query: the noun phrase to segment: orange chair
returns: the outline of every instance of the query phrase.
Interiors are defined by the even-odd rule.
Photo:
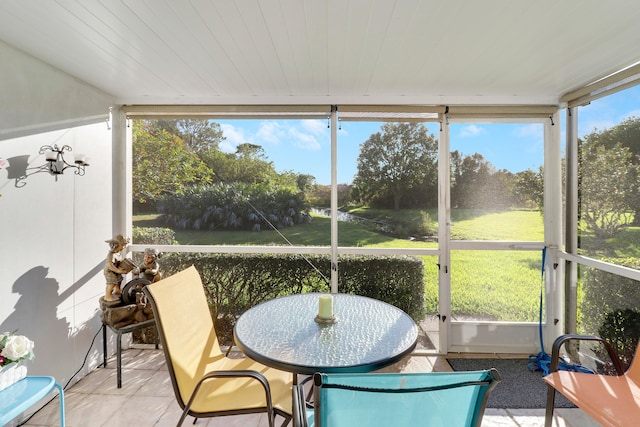
[[[144,289],[153,309],[176,399],[183,412],[178,424],[180,426],[188,414],[198,418],[261,412],[267,412],[270,427],[274,427],[276,414],[284,418],[283,425],[290,423],[292,408],[292,374],[273,369],[247,358],[236,359],[227,357],[221,352],[201,279],[194,266],[149,285]]]
[[[550,374],[543,378],[548,383],[548,392],[546,408],[545,427],[552,427],[554,404],[556,390],[563,395],[604,427],[628,427],[640,425],[640,359],[637,349],[631,365],[626,372],[612,346],[602,338],[595,336],[569,334],[561,336],[554,342],[552,350]],[[595,341],[603,343],[613,363],[617,376],[568,371],[558,371],[559,354],[562,344],[569,340]]]

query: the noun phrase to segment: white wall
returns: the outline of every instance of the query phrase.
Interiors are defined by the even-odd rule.
[[[73,383],[102,361],[101,333],[91,347],[91,341],[101,327],[98,300],[104,292],[103,264],[108,247],[104,241],[112,237],[112,132],[106,121],[114,98],[1,42],[0,41],[0,157],[10,160],[11,167],[0,171],[0,331],[16,330],[34,340],[36,358],[29,366],[29,374],[53,375],[64,386],[82,365],[87,352],[89,357],[82,373],[73,379]],[[16,178],[24,174],[25,169],[44,164],[44,155],[38,153],[41,145],[72,146],[71,158],[79,152],[93,159],[84,176],[77,176],[70,169],[56,179],[48,173],[36,173],[21,180]]]
[[[0,41],[0,141],[8,138],[38,133],[56,129],[103,121],[113,98],[82,82]]]

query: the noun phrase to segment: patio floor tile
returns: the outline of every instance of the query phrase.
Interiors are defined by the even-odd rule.
[[[99,367],[65,392],[66,427],[117,427],[121,426],[152,427],[175,426],[180,416],[181,411],[174,397],[162,350],[133,348],[123,351],[123,365],[122,388],[117,390],[116,381],[115,357],[110,359],[106,368]],[[544,427],[544,409],[497,409],[487,408],[481,427]],[[451,370],[444,357],[413,355],[383,370],[389,372],[397,371],[410,372],[440,371]],[[197,420],[197,425],[201,427],[266,427],[268,423],[263,413],[253,415],[231,416]],[[554,427],[597,427],[598,425],[579,409],[566,409],[558,408],[555,413]],[[58,401],[57,397],[29,419],[25,426],[38,427],[59,426]],[[189,416],[184,425],[191,425],[193,419]]]

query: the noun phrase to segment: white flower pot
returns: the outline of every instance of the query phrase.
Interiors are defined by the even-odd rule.
[[[27,367],[23,364],[19,362],[13,362],[0,368],[0,391],[8,387],[27,376]]]

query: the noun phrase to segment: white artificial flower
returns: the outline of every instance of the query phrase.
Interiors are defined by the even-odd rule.
[[[1,353],[3,357],[13,361],[18,361],[22,359],[31,359],[33,355],[34,342],[23,336],[10,335],[6,339],[5,345]]]

